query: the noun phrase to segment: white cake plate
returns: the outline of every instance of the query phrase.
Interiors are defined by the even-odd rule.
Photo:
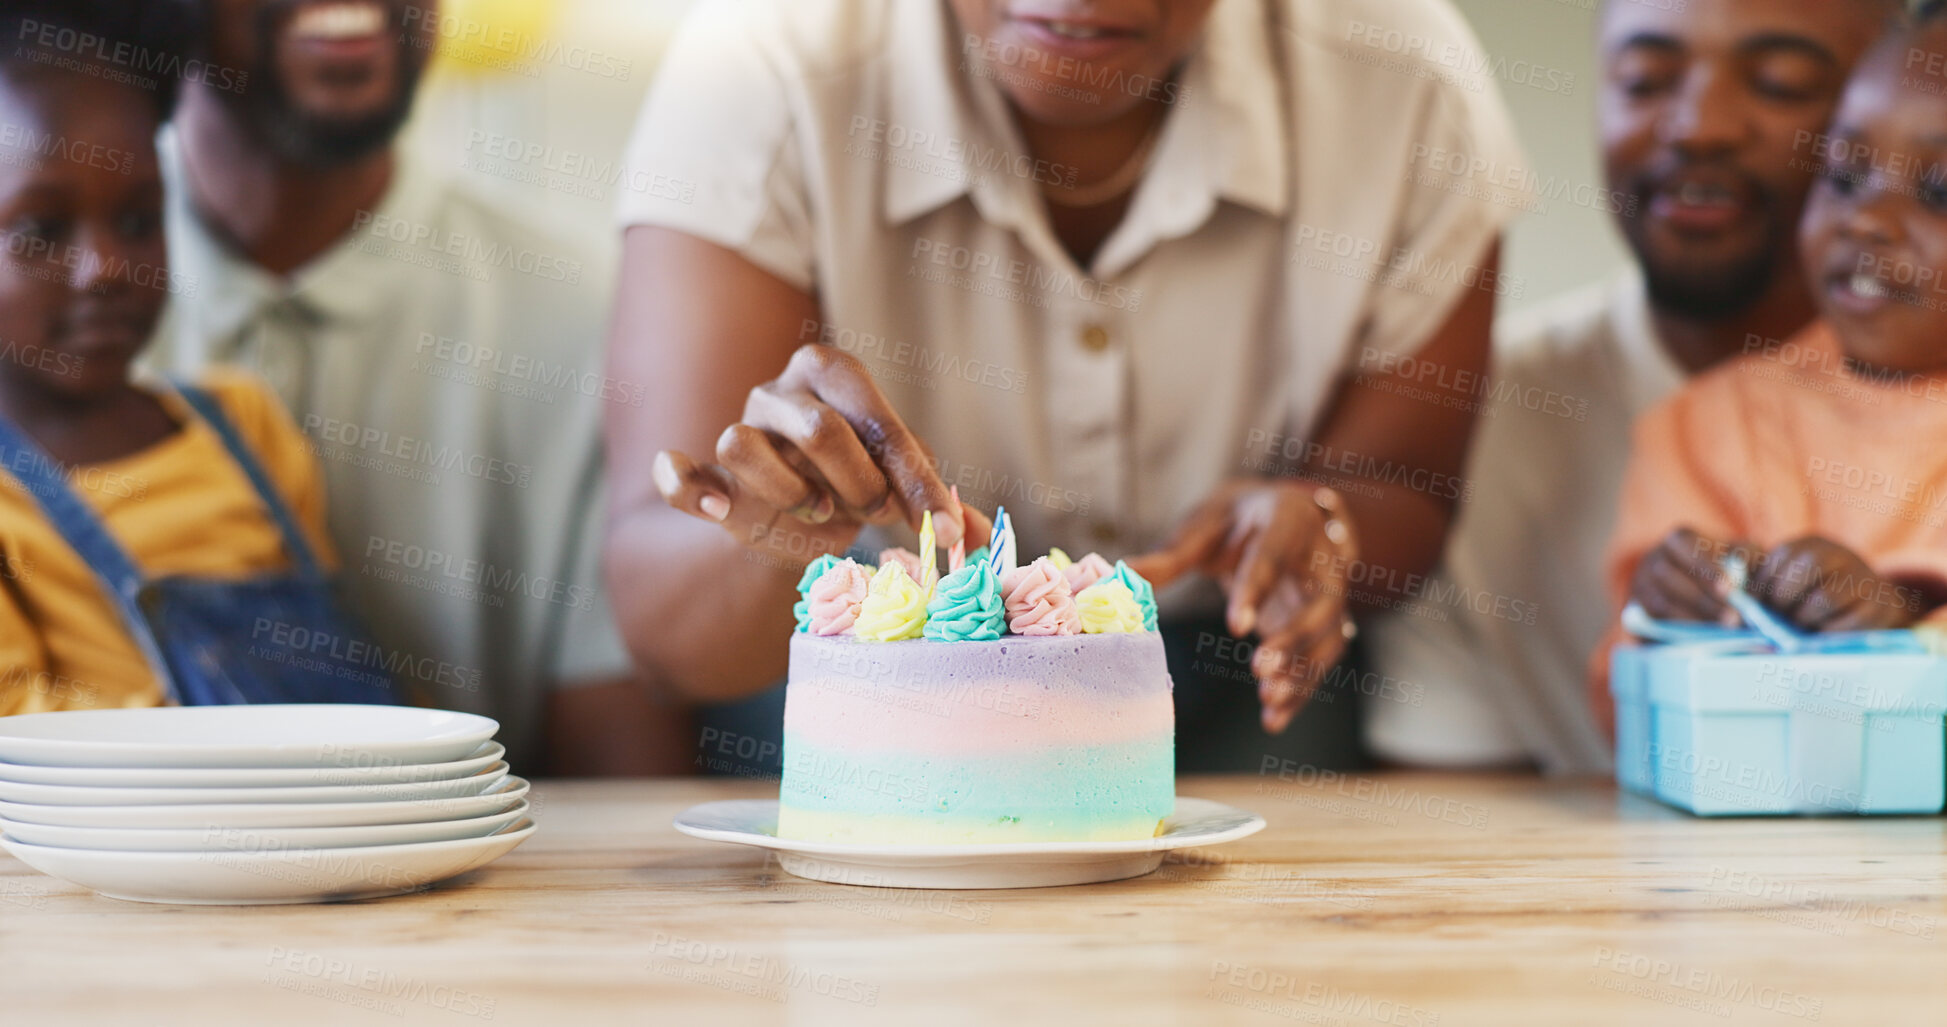
[[[707,802],[684,811],[673,822],[678,831],[700,838],[775,850],[785,871],[806,879],[859,886],[935,889],[998,889],[1059,886],[1106,882],[1144,875],[1158,869],[1169,850],[1231,842],[1262,830],[1267,822],[1255,813],[1207,800],[1178,796],[1174,814],[1164,819],[1162,833],[1153,838],[1124,841],[901,846],[841,844],[780,839],[775,835],[779,804],[775,799]]]

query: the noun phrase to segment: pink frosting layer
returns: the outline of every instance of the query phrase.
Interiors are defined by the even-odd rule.
[[[1010,631],[1016,635],[1037,636],[1076,634],[1081,632],[1080,618],[1067,579],[1047,557],[1040,557],[1027,566],[1016,568],[1005,575],[1001,584]]]
[[[869,577],[861,566],[849,558],[830,567],[813,584],[807,593],[810,632],[824,637],[850,632],[857,621],[859,610],[869,590]]]
[[[849,752],[912,751],[941,754],[990,755],[1049,747],[1107,745],[1174,736],[1174,710],[1168,691],[1133,700],[1050,692],[1035,680],[989,680],[954,691],[933,694],[883,690],[843,677],[816,676],[791,680],[787,697],[788,729],[819,745]]]
[[[1113,566],[1097,553],[1091,552],[1081,559],[1070,564],[1063,572],[1072,593],[1077,594],[1115,572]]]

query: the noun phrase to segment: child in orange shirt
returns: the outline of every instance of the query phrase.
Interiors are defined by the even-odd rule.
[[[10,130],[0,141],[0,715],[80,708],[258,701],[392,701],[381,657],[339,613],[320,570],[332,560],[324,527],[321,475],[307,442],[266,386],[235,373],[214,376],[199,388],[146,387],[130,381],[130,365],[152,333],[166,297],[180,283],[167,272],[156,134],[173,94],[165,71],[152,80],[117,69],[102,54],[130,54],[163,69],[184,52],[172,35],[181,18],[171,5],[87,0],[13,0],[0,15],[0,122]],[[102,44],[77,50],[75,38]]]
[[[1639,423],[1610,562],[1612,596],[1633,599],[1659,619],[1734,622],[1720,565],[1727,553],[1742,552],[1751,571],[1745,590],[1801,630],[1810,632],[1899,628],[1942,618],[1947,598],[1947,274],[1947,95],[1911,86],[1909,58],[1947,60],[1947,17],[1937,5],[1876,47],[1851,79],[1823,150],[1827,167],[1809,202],[1799,234],[1804,270],[1824,320],[1788,343],[1755,342],[1746,355],[1703,376]],[[1607,643],[1591,663],[1595,705],[1606,712]]]

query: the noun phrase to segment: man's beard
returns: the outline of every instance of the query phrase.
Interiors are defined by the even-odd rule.
[[[1725,320],[1746,313],[1768,294],[1778,273],[1781,259],[1789,259],[1791,240],[1788,233],[1773,229],[1762,246],[1737,262],[1702,273],[1694,269],[1660,264],[1646,246],[1632,236],[1630,243],[1643,270],[1648,297],[1656,308],[1690,319],[1710,321]]]
[[[1766,226],[1764,238],[1751,252],[1718,265],[1699,267],[1680,256],[1662,262],[1649,241],[1646,214],[1622,219],[1622,231],[1644,275],[1648,297],[1656,308],[1682,317],[1710,321],[1733,318],[1749,311],[1769,292],[1784,260],[1793,259],[1796,221],[1777,216],[1785,206],[1774,191],[1745,174]],[[1637,211],[1646,211],[1659,186],[1682,169],[1672,168],[1664,172],[1646,171],[1630,184]]]
[[[409,116],[424,63],[416,54],[412,36],[401,25],[392,24],[398,50],[393,94],[382,108],[370,114],[351,119],[310,114],[296,104],[276,68],[276,34],[283,9],[296,4],[272,2],[257,12],[257,66],[247,69],[250,87],[234,98],[252,134],[280,159],[301,167],[322,170],[350,164],[387,148]]]

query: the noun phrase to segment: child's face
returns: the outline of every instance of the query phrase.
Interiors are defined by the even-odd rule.
[[[1947,54],[1947,26],[1937,25],[1918,33],[1903,33],[1878,45],[1849,83],[1829,134],[1829,152],[1820,156],[1828,168],[1810,198],[1799,235],[1808,279],[1823,315],[1834,328],[1848,357],[1870,367],[1908,373],[1947,370],[1947,77],[1909,72],[1910,68],[1942,67],[1940,54]]]
[[[0,376],[10,385],[82,400],[124,386],[130,363],[146,343],[166,298],[168,277],[162,225],[162,188],[154,142],[159,120],[150,94],[90,76],[14,66],[0,69]]]

